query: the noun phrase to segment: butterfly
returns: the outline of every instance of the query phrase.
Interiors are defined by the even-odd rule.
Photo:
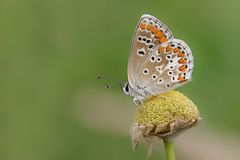
[[[140,19],[136,27],[132,42],[129,58],[128,65],[128,82],[122,85],[123,92],[132,97],[135,104],[138,105],[143,104],[143,101],[153,96],[157,96],[159,94],[176,88],[183,85],[191,80],[194,65],[193,62],[193,56],[190,47],[183,41],[179,39],[174,38],[172,33],[168,27],[155,17],[147,14],[144,14]]]

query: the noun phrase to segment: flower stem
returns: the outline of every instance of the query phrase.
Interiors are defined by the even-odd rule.
[[[175,160],[174,148],[174,144],[173,141],[171,141],[167,139],[163,139],[164,144],[167,156],[167,160]]]

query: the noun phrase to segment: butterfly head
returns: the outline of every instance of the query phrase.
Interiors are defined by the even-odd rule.
[[[121,85],[122,89],[126,95],[130,95],[132,88],[127,81],[126,84],[125,82],[122,86]]]

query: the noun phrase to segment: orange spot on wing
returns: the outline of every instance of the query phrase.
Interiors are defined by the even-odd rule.
[[[182,81],[184,81],[184,79],[182,75],[183,74],[179,74],[178,76],[178,80],[181,82]]]
[[[155,34],[159,31],[158,30],[155,26],[151,26],[151,29],[150,29],[153,34]]]
[[[140,27],[143,31],[146,27],[146,24],[142,22],[140,25]]]
[[[162,35],[160,38],[160,42],[162,43],[167,41],[166,37],[164,36],[166,35]]]
[[[186,69],[185,65],[183,65],[179,67],[179,70],[183,72],[187,70]]]
[[[151,25],[149,23],[146,28],[147,30],[151,30]]]
[[[183,54],[182,52],[177,55],[179,57],[184,57],[184,52]]]
[[[163,47],[161,47],[158,49],[158,50],[160,54],[163,50]]]
[[[158,31],[155,36],[156,38],[160,38],[161,37],[163,33],[160,31]]]
[[[166,51],[169,52],[173,49],[171,48],[169,44],[166,48]]]
[[[184,79],[186,78],[182,76],[182,73],[181,73],[177,75],[179,76],[178,77],[179,83],[183,83],[184,82],[188,80],[186,79]]]
[[[180,51],[178,48],[174,48],[173,52],[176,53]]]
[[[187,62],[186,60],[182,58],[183,59],[181,59],[177,62],[184,64],[188,63]]]

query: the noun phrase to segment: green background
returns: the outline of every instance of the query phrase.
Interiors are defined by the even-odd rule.
[[[135,152],[131,151],[130,137],[120,135],[108,132],[93,130],[75,119],[73,107],[76,99],[87,101],[91,101],[91,96],[76,98],[78,94],[83,95],[89,88],[99,90],[105,85],[94,78],[99,74],[107,75],[126,80],[127,63],[133,31],[138,20],[142,14],[149,13],[161,19],[173,32],[175,37],[182,39],[191,47],[195,60],[195,66],[193,76],[193,81],[180,89],[184,93],[198,105],[205,125],[214,129],[218,129],[222,132],[240,134],[239,84],[240,80],[239,68],[240,48],[240,18],[240,2],[236,0],[220,1],[215,0],[187,1],[171,0],[167,1],[155,0],[150,1],[142,0],[135,1],[93,0],[86,1],[78,0],[1,0],[0,5],[0,120],[0,160],[61,160],[69,159],[73,160],[80,159],[146,159],[146,154],[144,146]],[[118,97],[124,96],[119,89],[116,87],[108,91]],[[165,155],[154,153],[152,159],[157,159]],[[83,102],[76,107],[86,107]],[[102,107],[98,102],[95,107]],[[110,114],[106,112],[106,116]]]

